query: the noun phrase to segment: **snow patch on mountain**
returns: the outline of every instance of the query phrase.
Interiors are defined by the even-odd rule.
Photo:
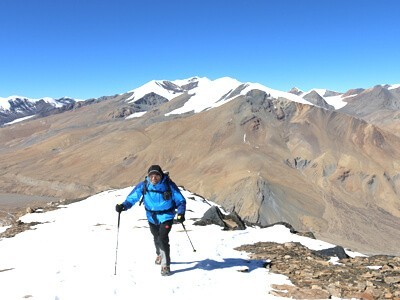
[[[260,90],[265,92],[275,98],[284,98],[293,101],[306,104],[310,104],[311,103],[293,94],[272,89],[258,83],[243,83],[235,79],[228,77],[225,77],[214,80],[204,80],[199,83],[198,87],[189,92],[194,95],[186,102],[184,106],[172,111],[166,115],[180,114],[193,111],[195,113],[220,106],[232,100],[241,95],[245,95],[252,90]]]
[[[389,89],[388,87],[389,90],[394,89],[396,89],[400,87],[400,84],[392,84],[394,85],[390,85]]]
[[[347,96],[343,96],[343,94],[338,92],[334,92],[326,89],[318,88],[314,88],[306,92],[300,90],[296,88],[291,89],[291,93],[296,93],[298,96],[303,97],[309,94],[314,91],[315,92],[325,100],[329,105],[333,106],[336,110],[341,108],[347,105],[346,99],[350,97],[354,97],[356,95]]]
[[[173,82],[165,81],[153,80],[135,89],[128,92],[133,94],[125,101],[130,102],[134,102],[140,99],[146,95],[152,92],[157,94],[169,100],[170,100],[182,94],[183,92],[182,88],[177,85],[168,86],[166,83],[171,83]]]
[[[203,110],[218,106],[224,104],[226,99],[224,96],[228,93],[233,91],[235,87],[239,86],[241,83],[234,79],[227,77],[223,77],[213,81],[209,80],[203,80],[199,82],[198,87],[192,90],[190,94],[193,95],[183,106],[177,109],[172,111],[166,115],[176,114],[180,114],[192,111],[196,113],[203,111]],[[219,105],[217,103],[220,99],[220,101]]]
[[[5,125],[10,125],[18,123],[29,119],[34,117],[36,115],[30,115],[32,116],[28,116],[21,118],[16,119],[8,123],[3,124]]]
[[[9,110],[11,106],[9,102],[9,98],[11,97],[5,98],[0,97],[0,110]]]
[[[148,112],[146,111],[142,112],[137,112],[132,114],[125,118],[126,120],[129,119],[137,118],[142,116]]]
[[[194,77],[186,79],[181,79],[172,81],[162,80],[153,80],[135,89],[128,92],[133,94],[125,100],[130,103],[136,102],[150,93],[154,93],[165,98],[169,101],[178,96],[187,93],[192,96],[183,106],[172,111],[165,116],[190,112],[198,113],[202,111],[220,106],[232,100],[241,95],[245,95],[250,91],[255,89],[260,90],[265,92],[274,98],[283,98],[300,103],[312,105],[310,102],[294,94],[280,91],[272,89],[258,83],[250,83],[252,82],[243,83],[231,77],[224,77],[213,80],[203,77]],[[133,117],[139,117],[136,113]]]

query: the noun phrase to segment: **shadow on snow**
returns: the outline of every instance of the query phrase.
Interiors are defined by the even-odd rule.
[[[199,269],[208,271],[212,271],[217,269],[236,268],[238,269],[235,271],[246,272],[251,272],[256,269],[260,268],[264,268],[265,261],[261,260],[248,260],[237,258],[226,258],[222,261],[218,261],[210,259],[206,259],[201,261],[185,262],[170,262],[175,265],[180,264],[189,264],[196,263],[194,266],[182,269],[175,270],[171,273],[176,273],[185,272],[197,269]]]

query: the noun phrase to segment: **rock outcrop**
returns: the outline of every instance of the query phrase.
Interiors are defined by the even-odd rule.
[[[400,257],[382,255],[366,257],[359,256],[353,258],[347,257],[333,261],[331,255],[335,253],[341,253],[341,251],[313,251],[298,243],[290,243],[280,244],[269,242],[260,242],[252,245],[244,245],[235,249],[249,253],[252,259],[266,260],[265,266],[271,272],[287,276],[294,285],[274,285],[272,294],[293,299],[331,299],[335,297],[349,299],[400,299]]]
[[[206,211],[201,219],[194,222],[194,225],[203,226],[214,224],[223,227],[224,230],[242,230],[246,228],[245,224],[236,212],[232,212],[228,214],[223,214],[220,209],[216,206],[212,206]]]

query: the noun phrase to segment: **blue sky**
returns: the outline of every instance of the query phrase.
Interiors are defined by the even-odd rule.
[[[75,0],[0,0],[0,97],[19,95],[32,98],[68,96],[83,99],[126,92],[154,79],[176,80],[197,76],[215,79],[226,76],[245,82],[257,82],[271,88],[286,91],[295,86],[303,90],[314,88],[324,88],[344,92],[351,88],[400,83],[400,1],[388,0],[375,1],[363,0],[330,1],[302,0],[191,1]]]

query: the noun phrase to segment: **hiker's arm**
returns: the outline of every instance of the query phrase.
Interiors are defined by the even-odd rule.
[[[186,200],[175,183],[173,183],[171,184],[171,188],[173,195],[173,200],[175,203],[176,208],[177,206],[177,213],[180,214],[185,214],[186,208]]]
[[[143,193],[143,182],[140,182],[139,184],[135,186],[135,187],[127,197],[125,201],[122,203],[126,209],[129,209],[139,201]]]

